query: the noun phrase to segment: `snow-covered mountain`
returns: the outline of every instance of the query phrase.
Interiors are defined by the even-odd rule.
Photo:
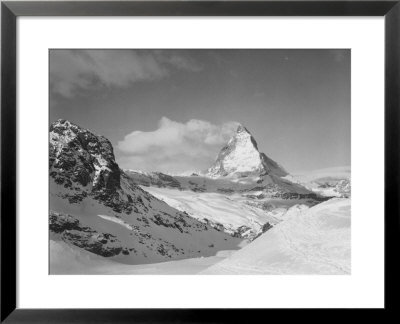
[[[49,170],[50,176],[50,239],[56,241],[62,241],[75,248],[82,249],[101,256],[111,258],[116,261],[129,264],[159,262],[174,259],[214,255],[220,250],[237,249],[242,240],[218,230],[190,216],[185,212],[176,209],[137,186],[132,178],[126,175],[116,163],[111,143],[105,138],[66,120],[58,120],[50,126]]]
[[[264,153],[260,153],[258,149],[257,143],[254,138],[244,126],[239,125],[236,132],[222,149],[213,165],[209,168],[207,173],[210,177],[233,176],[240,177],[252,175],[260,176],[267,175],[282,177],[289,175],[278,163],[267,157]]]

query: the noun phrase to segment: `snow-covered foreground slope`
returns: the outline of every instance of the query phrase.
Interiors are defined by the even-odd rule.
[[[178,275],[197,274],[203,270],[221,261],[235,251],[219,251],[215,256],[192,258],[167,262],[135,265],[129,265],[116,262],[108,258],[104,258],[94,254],[67,244],[61,241],[50,241],[50,274],[81,274],[86,275],[90,274],[105,275],[122,275],[135,274],[158,275]]]
[[[273,275],[286,274],[350,274],[351,269],[350,236],[350,200],[336,198],[311,208],[303,205],[294,206],[282,217],[282,221],[273,228],[240,250],[236,251],[219,251],[216,256],[192,258],[167,262],[148,264],[132,265],[122,264],[109,258],[103,258],[94,254],[67,244],[61,241],[50,241],[50,274],[216,274],[269,274]]]
[[[350,199],[335,198],[310,208],[303,206],[294,206],[284,215],[281,222],[252,242],[223,261],[201,272],[203,274],[351,274],[351,220],[350,215],[351,203]]]

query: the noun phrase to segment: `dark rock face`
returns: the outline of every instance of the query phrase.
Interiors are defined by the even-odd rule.
[[[54,232],[55,233],[61,233],[65,231],[66,230],[77,230],[81,229],[79,221],[72,216],[67,214],[55,213],[57,212],[50,211],[49,218],[49,225],[50,231]]]
[[[119,254],[122,252],[122,248],[119,243],[115,244],[116,240],[115,237],[110,234],[100,234],[96,232],[85,232],[74,230],[66,230],[62,235],[63,240],[76,246],[98,255],[105,257],[111,257]],[[111,246],[106,244],[111,243],[115,243]]]
[[[69,181],[76,182],[85,187],[91,183],[93,186],[93,190],[114,190],[119,188],[120,178],[120,171],[118,166],[115,161],[113,150],[111,143],[104,137],[95,135],[89,131],[82,128],[68,121],[60,120],[50,125],[50,153],[49,157],[50,165],[50,173],[57,183],[69,185]],[[62,172],[57,171],[62,170]]]
[[[227,194],[231,194],[235,192],[236,191],[230,188],[218,188],[217,191],[221,193]]]
[[[50,211],[50,222],[49,227],[50,231],[60,235],[61,239],[65,242],[76,246],[98,255],[105,257],[111,257],[119,254],[122,252],[130,254],[126,248],[124,249],[118,239],[114,235],[107,233],[100,233],[88,227],[82,225],[74,216]]]
[[[268,222],[264,224],[262,228],[262,233],[264,233],[273,227],[269,222]]]
[[[163,188],[167,188],[165,187],[172,188],[181,189],[181,184],[174,177],[160,172],[156,172],[142,173],[130,170],[125,170],[125,173],[135,179],[135,181],[138,185],[147,186],[153,186]]]
[[[174,188],[180,188],[180,184],[174,177],[161,173],[156,173],[159,179],[159,182],[163,184],[166,184],[166,186]]]
[[[50,177],[54,179],[54,182],[71,191],[62,196],[68,199],[70,203],[76,203],[81,201],[88,196],[90,196],[107,206],[118,212],[125,211],[129,213],[132,211],[132,198],[124,197],[121,193],[121,171],[118,165],[115,161],[112,145],[109,140],[102,136],[97,135],[70,122],[65,120],[58,120],[50,126],[50,138],[49,159]]]
[[[195,192],[204,192],[208,189],[203,185],[200,185],[192,181],[188,181],[188,183],[190,186],[190,190],[194,191]]]
[[[322,202],[330,199],[332,197],[327,197],[321,196],[313,192],[306,190],[306,193],[299,193],[295,191],[292,191],[286,187],[280,186],[276,184],[269,184],[262,186],[256,186],[250,189],[243,190],[243,192],[257,192],[261,191],[262,194],[255,195],[251,194],[247,194],[246,197],[253,199],[263,199],[267,197],[272,198],[289,200],[294,199],[308,199],[313,200],[317,202]]]
[[[246,237],[246,232],[251,231],[252,233],[252,229],[250,227],[246,226],[242,225],[244,226],[240,226],[233,235],[235,237]]]
[[[271,159],[263,153],[260,153],[260,155],[262,162],[263,167],[264,165],[265,173],[263,174],[268,174],[271,172],[273,172],[275,176],[283,177],[287,175],[289,174],[278,164],[278,163]]]
[[[221,223],[207,219],[208,218],[204,218],[203,221],[206,224],[212,227],[218,231],[226,231],[225,227]]]

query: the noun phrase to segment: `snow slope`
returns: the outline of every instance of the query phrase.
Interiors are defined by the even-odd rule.
[[[67,244],[61,241],[50,241],[50,274],[59,274],[63,275],[68,274],[89,275],[87,274],[108,275],[126,275],[130,274],[163,275],[171,274],[178,275],[197,274],[203,270],[221,261],[234,252],[232,251],[219,251],[215,256],[194,258],[165,262],[135,265],[129,265],[116,262],[108,258],[104,258],[94,254]]]
[[[240,250],[236,251],[220,251],[215,256],[194,258],[160,263],[132,265],[122,264],[108,258],[103,258],[94,254],[67,244],[61,241],[50,241],[50,274],[213,274],[221,275],[233,274],[350,274],[350,263],[351,259],[350,248],[350,200],[337,198],[310,208],[303,205],[296,205],[282,216],[282,222]]]
[[[350,199],[335,198],[310,208],[303,206],[294,206],[283,216],[283,221],[252,242],[223,261],[203,271],[202,274],[351,274],[351,234],[350,227],[351,223],[350,214],[351,204]]]
[[[228,196],[224,194],[204,192],[202,193],[189,191],[177,190],[166,188],[142,187],[154,196],[164,201],[169,205],[181,211],[185,211],[191,216],[197,219],[213,223],[214,227],[218,226],[226,232],[232,235],[236,235],[244,237],[251,237],[259,232],[264,224],[269,223],[272,225],[279,221],[273,214],[248,203],[245,197],[237,194]],[[242,231],[241,235],[237,231]]]

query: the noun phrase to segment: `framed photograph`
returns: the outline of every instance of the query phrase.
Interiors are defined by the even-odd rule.
[[[99,2],[61,1],[36,2],[4,1],[1,6],[2,41],[1,118],[1,321],[10,322],[233,322],[241,316],[265,316],[270,309],[396,309],[391,294],[398,282],[393,256],[398,254],[399,222],[399,110],[400,4],[396,1],[143,1]]]

